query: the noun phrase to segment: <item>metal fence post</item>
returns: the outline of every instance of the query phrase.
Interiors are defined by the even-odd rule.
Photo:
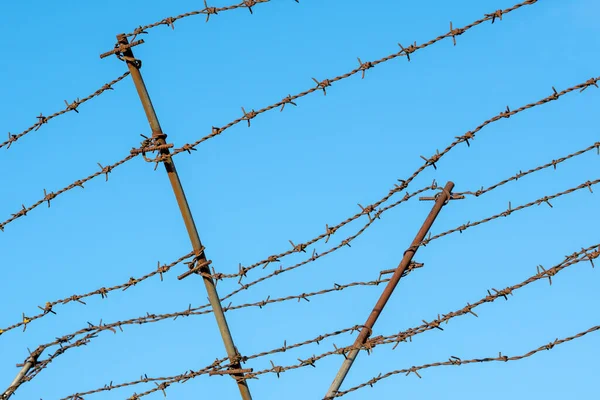
[[[231,365],[232,370],[241,371],[240,356],[234,344],[222,307],[216,288],[215,283],[212,278],[205,253],[182,186],[172,158],[167,156],[171,153],[168,148],[161,148],[160,153],[164,157],[163,162],[185,224],[188,234],[196,254],[197,265],[194,270],[202,276],[208,295]],[[121,56],[126,63],[128,67],[145,112],[152,131],[152,138],[157,146],[166,145],[166,136],[162,130],[148,92],[140,72],[141,62],[134,57],[131,47],[135,43],[129,44],[126,35],[121,34],[117,36],[119,46],[123,49]],[[238,372],[230,374],[237,382],[243,400],[251,400],[252,398],[243,373]]]
[[[436,201],[431,211],[417,234],[410,247],[405,251],[402,259],[380,297],[360,332],[354,343],[353,348],[345,357],[345,359],[329,389],[325,397],[327,399],[333,398],[338,391],[342,383],[350,369],[360,350],[371,334],[374,325],[405,271],[410,264],[419,247],[442,208],[451,198],[451,192],[454,187],[454,182],[448,182],[445,186],[442,192],[438,194]]]

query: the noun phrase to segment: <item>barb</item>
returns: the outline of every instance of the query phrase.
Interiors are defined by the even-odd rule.
[[[513,356],[509,357],[499,352],[498,357],[477,358],[468,360],[464,360],[458,357],[451,356],[448,361],[438,362],[392,371],[382,375],[381,374],[368,381],[344,391],[338,393],[333,397],[340,397],[364,387],[371,386],[376,383],[391,376],[402,373],[408,376],[411,372],[421,378],[419,371],[430,368],[442,366],[459,366],[473,363],[494,362],[502,362],[515,361],[530,357],[538,353],[546,350],[550,350],[557,346],[574,340],[582,337],[590,333],[600,330],[600,325],[598,325],[572,336],[561,339],[558,338],[551,342],[521,355]]]
[[[244,8],[248,9],[251,15],[253,12],[253,7],[259,4],[269,2],[272,0],[245,0],[240,3],[228,6],[220,7],[212,7],[208,6],[207,1],[204,0],[205,7],[203,9],[189,12],[172,17],[168,17],[154,23],[143,26],[140,26],[130,33],[126,34],[126,37],[134,37],[141,34],[147,34],[149,30],[159,26],[166,26],[170,27],[174,30],[174,23],[179,20],[189,17],[201,15],[206,15],[206,22],[208,22],[211,15],[216,15],[221,12]],[[293,0],[298,4],[300,0]]]
[[[129,72],[126,73],[107,83],[93,93],[80,100],[79,98],[70,103],[65,99],[66,108],[60,111],[54,113],[48,116],[41,114],[35,118],[39,120],[30,127],[18,134],[14,134],[8,133],[8,139],[0,144],[0,148],[5,147],[10,148],[12,144],[22,137],[33,131],[37,131],[43,125],[47,123],[51,120],[66,113],[73,111],[74,112],[79,113],[78,108],[80,105],[94,98],[99,96],[107,90],[114,90],[112,86],[119,82],[129,75]]]
[[[56,314],[55,306],[60,305],[65,305],[71,302],[77,302],[86,306],[86,303],[82,300],[90,297],[99,296],[103,299],[107,298],[109,293],[121,289],[124,291],[156,275],[160,276],[161,282],[163,279],[163,274],[169,272],[173,267],[187,259],[192,257],[195,253],[191,252],[168,264],[164,264],[161,266],[159,261],[157,269],[138,278],[131,277],[127,282],[110,287],[102,287],[93,291],[83,294],[77,294],[61,299],[45,303],[44,307],[38,306],[42,312],[32,316],[27,316],[23,313],[22,321],[0,330],[0,336],[7,332],[22,326],[24,331],[31,322],[44,317],[49,314]]]
[[[406,57],[410,60],[410,54],[428,47],[440,41],[457,36],[457,32],[463,33],[487,21],[495,21],[495,14],[487,14],[484,18],[477,20],[462,28],[452,29],[448,32],[420,45],[415,44],[407,48],[400,46],[401,50],[374,61],[366,62],[359,61],[360,65],[347,73],[332,78],[319,81],[318,79],[312,78],[316,83],[316,86],[295,95],[289,95],[280,101],[250,113],[244,112],[244,115],[234,120],[222,127],[213,127],[211,133],[196,141],[185,145],[180,148],[176,149],[169,155],[161,155],[151,161],[156,162],[164,161],[167,158],[183,152],[187,152],[203,142],[221,134],[226,130],[246,120],[249,124],[250,120],[261,114],[274,109],[282,109],[285,105],[310,94],[322,90],[326,95],[326,88],[337,82],[358,74],[362,75],[365,71],[385,62],[401,57]],[[503,16],[522,7],[534,4],[539,0],[528,0],[501,11],[499,11]]]
[[[420,244],[424,246],[428,244],[432,241],[455,232],[462,232],[469,228],[489,222],[502,217],[506,217],[515,212],[537,205],[546,204],[550,207],[553,207],[550,200],[584,189],[588,189],[593,194],[592,187],[600,182],[600,178],[596,180],[585,182],[577,186],[555,194],[549,196],[545,196],[529,203],[513,208],[512,207],[510,202],[507,210],[503,212],[475,222],[469,222],[462,225],[426,239]]]

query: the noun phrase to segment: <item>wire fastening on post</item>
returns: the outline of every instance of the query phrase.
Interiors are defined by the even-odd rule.
[[[233,341],[216,288],[215,283],[211,276],[203,246],[201,241],[173,160],[170,156],[170,151],[165,140],[166,136],[163,132],[144,82],[140,72],[141,62],[133,56],[132,47],[138,42],[129,43],[126,35],[121,34],[117,36],[118,45],[114,47],[123,51],[115,53],[117,57],[127,64],[145,112],[152,131],[152,144],[158,146],[160,154],[164,157],[163,162],[179,207],[198,262],[202,267],[196,272],[203,277],[208,296],[233,370],[242,370],[240,363],[241,358]],[[251,400],[252,398],[243,372],[230,374],[236,381],[243,400]]]

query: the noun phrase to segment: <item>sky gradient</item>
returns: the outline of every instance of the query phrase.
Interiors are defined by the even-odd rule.
[[[485,23],[457,37],[456,47],[449,38],[405,58],[393,60],[345,80],[296,101],[297,106],[268,112],[235,127],[174,158],[206,251],[216,270],[227,274],[284,251],[319,234],[381,198],[437,152],[508,107],[513,110],[600,75],[598,1],[541,0],[493,23]],[[275,0],[252,8],[221,12],[206,23],[203,15],[153,29],[134,50],[168,142],[178,147],[198,139],[253,109],[258,109],[315,86],[314,82],[346,73],[359,65],[398,51],[398,44],[423,43],[447,32],[450,24],[460,28],[498,9],[510,8],[517,0],[393,2]],[[0,295],[0,329],[38,312],[45,302],[127,282],[192,250],[164,170],[137,157],[114,171],[66,193],[5,226],[0,234],[3,274]],[[581,248],[600,243],[597,190],[581,190],[540,205],[441,238],[418,250],[415,260],[426,265],[401,281],[372,334],[391,335],[475,302],[492,290],[516,284],[535,274],[537,265],[549,268]],[[0,11],[8,17],[1,27],[3,101],[0,117],[3,131],[17,134],[35,122],[38,114],[48,115],[89,94],[127,70],[115,56],[101,60],[98,55],[112,48],[117,33],[132,31],[137,26],[203,7],[199,0],[106,2],[3,2]],[[478,307],[477,316],[463,316],[398,346],[380,346],[369,356],[361,353],[341,389],[347,389],[388,371],[459,357],[463,359],[517,355],[599,324],[598,272],[582,262],[557,274],[552,280],[533,283],[508,298]],[[0,221],[66,185],[126,156],[150,131],[130,77],[107,92],[21,138],[8,149],[0,149]],[[103,332],[86,346],[70,350],[18,390],[16,399],[56,399],[108,384],[138,379],[140,375],[167,376],[199,369],[226,355],[213,316],[205,315],[123,327],[123,332]],[[457,192],[474,191],[600,142],[596,123],[600,92],[593,87],[485,126],[469,144],[460,144],[409,184],[408,192],[453,180]],[[479,399],[588,397],[597,390],[596,362],[600,354],[597,332],[521,361],[428,369],[417,375],[397,375],[343,397],[358,399],[409,397]],[[178,311],[206,303],[206,293],[199,276],[176,280],[186,267],[180,264],[160,280],[157,276],[126,290],[55,308],[56,313],[0,335],[0,387],[8,387],[31,348],[92,324]],[[415,198],[386,212],[355,241],[332,254],[257,285],[225,302],[235,305],[321,290],[346,283],[377,280],[379,271],[396,267],[433,204]],[[245,356],[363,323],[383,289],[383,285],[345,289],[302,301],[294,300],[226,313],[236,345]],[[489,216],[600,178],[599,155],[594,150],[479,196],[452,201],[442,210],[431,231],[433,235]],[[338,355],[281,375],[268,374],[249,382],[254,399],[322,399],[343,359]],[[239,398],[235,384],[229,377],[203,376],[167,389],[168,399]],[[310,346],[250,361],[245,367],[257,370],[286,365],[353,343],[354,336],[346,333]],[[359,230],[369,220],[364,217],[338,231],[330,240],[248,273],[245,283],[324,251]],[[151,383],[84,397],[88,399],[124,399],[155,386]],[[222,296],[239,287],[236,278],[218,283]]]

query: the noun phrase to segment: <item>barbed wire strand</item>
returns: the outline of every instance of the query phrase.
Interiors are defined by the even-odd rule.
[[[551,268],[545,269],[541,266],[537,266],[537,273],[519,284],[514,285],[501,290],[492,289],[494,293],[488,292],[487,296],[474,303],[467,303],[467,306],[459,310],[445,314],[430,322],[423,321],[425,324],[388,336],[379,336],[369,339],[361,348],[370,352],[376,345],[395,343],[394,349],[401,342],[412,341],[412,337],[433,329],[443,329],[439,326],[456,317],[469,314],[477,316],[473,310],[483,304],[493,302],[501,297],[505,299],[515,291],[534,282],[547,278],[552,285],[552,277],[556,276],[560,271],[584,261],[589,261],[594,266],[593,260],[600,256],[600,244],[595,244],[565,257],[565,260]],[[197,371],[188,371],[183,374],[169,377],[153,378],[144,377],[137,381],[128,382],[116,385],[110,384],[91,391],[70,395],[60,400],[81,399],[85,395],[143,383],[163,381],[163,384],[150,391],[131,398],[139,398],[158,390],[164,390],[173,383],[186,381],[191,378],[205,374],[220,368],[226,368],[230,365],[222,365],[228,358],[218,359],[207,367]],[[286,351],[295,348],[322,341],[327,338],[348,332],[354,333],[360,329],[360,324],[355,326],[328,333],[306,341],[291,345],[284,341],[285,346],[241,358],[242,362]],[[353,349],[353,346],[339,348],[334,344],[335,351],[331,351],[318,356],[312,356],[310,364],[303,363],[289,368],[275,366],[272,362],[272,368],[264,371],[276,373],[278,377],[280,373],[290,369],[294,369],[299,366],[314,365],[315,361],[334,354],[344,354]],[[411,270],[416,267],[413,264]]]
[[[380,336],[371,338],[362,345],[361,349],[371,352],[378,344],[400,343],[405,341],[413,336],[435,328],[440,328],[439,319],[446,322],[455,317],[472,313],[473,308],[485,303],[491,302],[500,297],[506,298],[512,291],[520,288],[538,280],[547,278],[551,279],[558,271],[583,261],[589,261],[593,264],[593,260],[600,256],[600,249],[597,244],[587,249],[584,249],[570,256],[558,266],[553,269],[544,270],[543,267],[538,267],[538,273],[520,284],[507,288],[502,291],[494,290],[495,295],[488,291],[488,295],[485,298],[454,313],[445,314],[444,320],[440,318],[429,323],[424,320],[424,325],[411,329],[402,333],[386,337]],[[315,366],[315,362],[328,356],[336,354],[346,356],[344,355],[355,347],[351,346],[337,348],[334,344],[335,350],[311,357],[306,360],[299,360],[300,364],[296,364],[286,367],[278,367],[273,365],[272,367],[258,372],[253,372],[245,376],[249,379],[267,373],[272,373],[279,374],[288,370],[300,368],[306,366]],[[588,254],[592,248],[596,250]]]
[[[380,218],[384,212],[393,208],[418,194],[422,193],[428,189],[433,190],[442,190],[434,180],[430,187],[426,187],[421,189],[417,192],[410,194],[406,193],[404,198],[386,207],[377,209],[383,204],[389,200],[393,194],[397,192],[398,185],[394,186],[387,195],[366,207],[360,206],[362,211],[352,216],[332,227],[326,226],[326,233],[317,236],[304,243],[295,244],[290,240],[292,245],[292,249],[282,253],[269,256],[268,258],[255,263],[247,267],[243,267],[240,263],[238,272],[231,274],[217,274],[213,275],[214,279],[245,277],[247,272],[262,265],[265,267],[272,262],[277,262],[284,257],[297,252],[305,252],[308,247],[325,238],[327,243],[331,236],[336,233],[339,229],[361,217],[365,216],[371,219],[376,218]],[[596,149],[600,156],[600,142],[597,142],[586,148],[554,160],[546,164],[535,167],[525,172],[520,171],[515,175],[501,181],[485,189],[482,188],[476,191],[460,192],[452,193],[456,195],[472,195],[478,197],[501,186],[529,175],[551,167],[556,169],[557,165],[575,157],[579,156]],[[370,215],[374,212],[374,216]]]
[[[470,314],[477,316],[473,309],[485,303],[491,302],[500,297],[506,298],[513,291],[539,280],[548,278],[551,284],[552,277],[562,270],[583,261],[589,261],[594,267],[593,260],[600,256],[600,244],[596,244],[565,257],[564,261],[552,268],[546,270],[538,265],[538,273],[521,283],[500,291],[494,289],[494,294],[488,291],[488,295],[478,302],[471,304],[460,310],[445,314],[443,319],[434,320],[428,323],[424,320],[424,325],[390,336],[379,336],[370,338],[361,348],[369,352],[378,345],[383,344],[404,342],[416,335],[435,328],[441,329],[440,324],[446,322],[455,317]],[[272,367],[258,372],[252,372],[246,375],[247,379],[256,378],[260,375],[271,373],[276,374],[278,378],[283,372],[309,366],[316,367],[315,362],[326,357],[337,354],[342,355],[351,350],[353,346],[339,348],[334,344],[335,350],[327,352],[317,356],[313,355],[305,360],[299,359],[300,363],[287,366],[277,366],[271,362]],[[230,367],[219,363],[214,363],[210,367],[197,371],[188,371],[183,374],[171,377],[154,388],[139,394],[135,394],[129,398],[135,400],[160,390],[165,392],[166,388],[175,383],[183,383],[198,376],[210,373],[210,368],[215,368],[215,365],[219,364],[221,369]],[[273,353],[268,351],[254,356],[246,357],[246,360]],[[343,329],[345,332],[360,329],[359,325],[352,328]]]
[[[68,346],[62,347],[45,361],[37,361],[36,366],[32,369],[32,373],[24,379],[30,379],[49,364],[54,358],[65,352],[64,348],[78,347],[87,344],[99,331],[106,330],[111,330],[115,332],[114,327],[119,327],[121,330],[123,325],[135,323],[138,324],[153,322],[173,317],[195,315],[199,313],[207,313],[211,310],[201,311],[189,307],[188,310],[177,313],[164,314],[160,316],[152,315],[136,318],[123,322],[123,321],[103,326],[102,323],[97,327],[91,324],[89,328],[86,328],[72,335],[68,335],[64,337],[72,339],[77,335],[93,330],[96,331]],[[549,200],[572,193],[587,187],[591,191],[591,186],[600,183],[600,179],[593,181],[588,181],[578,186],[550,196],[546,196],[537,200],[518,207],[514,209],[510,209],[500,214],[472,223],[466,224],[425,240],[422,245],[427,244],[434,240],[454,232],[461,231],[493,220],[503,216],[509,216],[513,212],[544,203],[550,204]],[[49,346],[41,345],[34,353],[39,355]],[[223,299],[225,299],[242,290],[247,284],[232,292]],[[286,270],[280,269],[277,274],[270,274],[271,277],[277,275]],[[58,338],[57,341],[51,343],[50,345],[62,344]],[[267,279],[264,276],[255,282]],[[370,224],[375,220],[370,220]],[[205,305],[200,308],[208,307]],[[224,310],[230,309],[225,307]],[[288,267],[287,270],[292,267]]]
[[[600,325],[597,325],[575,335],[561,339],[557,339],[547,344],[541,346],[524,354],[510,357],[499,352],[498,357],[476,358],[477,359],[464,360],[455,356],[451,356],[448,361],[432,363],[399,370],[392,371],[385,374],[380,374],[368,381],[344,391],[336,393],[335,397],[340,397],[364,387],[368,386],[372,386],[376,383],[391,376],[403,373],[407,376],[412,372],[420,378],[419,371],[430,368],[442,366],[457,366],[475,363],[492,362],[502,362],[515,361],[530,357],[545,350],[551,350],[557,346],[574,340],[582,337],[590,333],[600,330]]]
[[[25,216],[32,210],[36,208],[43,203],[47,203],[50,208],[51,201],[60,195],[77,187],[83,188],[85,183],[101,175],[106,175],[106,181],[108,181],[108,175],[115,169],[130,160],[138,156],[140,154],[131,154],[113,164],[104,167],[99,163],[100,170],[82,179],[80,179],[55,192],[47,192],[44,188],[44,197],[39,200],[28,207],[22,205],[22,209],[15,213],[5,221],[0,224],[0,231],[4,231],[6,225],[17,219]]]
[[[289,96],[283,100],[257,111],[252,110],[249,114],[244,111],[244,117],[236,119],[220,128],[213,127],[212,133],[191,144],[186,144],[180,148],[173,151],[169,157],[185,151],[189,153],[199,144],[220,134],[227,129],[243,121],[247,121],[249,126],[252,118],[267,111],[280,107],[284,107],[287,103],[321,89],[325,92],[325,88],[334,82],[344,79],[361,71],[365,71],[370,64],[370,68],[383,62],[402,56],[409,58],[411,53],[431,45],[445,38],[454,37],[488,20],[494,21],[504,15],[524,6],[536,3],[539,0],[529,0],[504,10],[499,10],[462,28],[453,29],[448,33],[431,40],[420,46],[413,45],[399,52],[370,63],[364,63],[358,68],[346,74],[321,82],[317,86],[295,96]],[[593,78],[582,84],[556,93],[547,98],[513,111],[508,109],[482,126],[460,137],[442,153],[438,153],[426,161],[424,168],[432,166],[446,153],[453,147],[462,142],[469,144],[469,139],[474,139],[474,135],[486,125],[499,119],[509,117],[529,108],[555,100],[566,94],[578,89],[582,91],[593,85],[597,87],[597,82],[600,78]],[[3,230],[6,225],[18,218],[26,215],[26,213],[46,200],[42,200],[30,208],[24,207],[10,218],[0,224],[0,230]],[[143,147],[138,152],[115,164],[115,167],[142,153]],[[144,157],[146,161],[158,163],[162,161],[161,155],[154,159]],[[66,187],[70,189],[61,190],[60,194],[73,188]],[[59,193],[51,193],[55,198]],[[95,175],[84,181],[94,178],[99,175]],[[74,184],[78,187],[77,182],[82,182],[77,180]],[[399,191],[403,190],[407,186],[403,186]],[[422,172],[418,171],[415,176]]]
[[[160,377],[150,378],[145,375],[138,380],[114,384],[111,382],[99,388],[84,392],[71,394],[59,400],[68,400],[83,399],[84,396],[106,391],[147,383],[172,380],[174,376],[166,377]],[[326,339],[348,332],[353,333],[359,330],[360,326],[359,325],[352,327],[320,335],[315,338],[301,342],[289,345],[284,340],[284,345],[276,349],[243,358],[247,360],[264,356],[264,355],[285,352],[289,350],[315,343],[319,344]],[[216,359],[212,364],[197,371],[188,371],[198,373],[207,373],[220,368],[222,364],[229,359],[225,357],[220,359]]]
[[[551,206],[550,200],[569,194],[582,189],[587,188],[592,191],[591,187],[600,182],[599,179],[594,181],[588,181],[578,186],[549,196],[545,196],[539,199],[512,209],[510,205],[508,210],[501,213],[472,223],[469,222],[460,226],[439,234],[433,237],[430,236],[421,243],[421,246],[425,246],[435,239],[457,232],[461,232],[469,228],[489,222],[498,218],[508,216],[517,211],[537,205],[545,203]],[[283,273],[296,269],[308,263],[313,258],[315,253],[313,253],[313,257],[292,266],[284,268],[281,265],[280,268],[269,274],[245,284],[241,284],[241,287],[231,292],[221,299],[226,300],[238,293],[251,287],[259,283],[272,278]],[[359,232],[348,239],[343,240],[339,245],[323,253],[316,256],[323,256],[335,250],[348,245],[352,240],[358,236],[374,222],[377,218],[371,218]],[[384,213],[388,209],[395,206],[395,203],[379,210]]]
[[[60,299],[45,303],[44,307],[38,306],[42,312],[32,316],[28,316],[22,313],[22,321],[19,322],[0,330],[0,335],[17,328],[23,326],[23,331],[25,331],[28,325],[32,322],[51,314],[56,314],[55,306],[60,305],[65,305],[71,302],[77,302],[84,305],[87,304],[81,300],[95,296],[100,296],[102,299],[107,298],[109,293],[121,289],[124,291],[154,276],[159,275],[162,282],[163,274],[168,272],[174,267],[180,263],[194,256],[195,252],[193,251],[168,264],[161,265],[159,261],[157,269],[138,278],[130,277],[127,282],[110,287],[102,287],[93,291],[82,294],[76,294]]]
[[[71,112],[79,113],[78,108],[80,105],[100,95],[109,90],[114,90],[113,86],[129,75],[129,71],[105,84],[100,88],[91,94],[80,100],[79,98],[70,103],[65,99],[66,108],[60,111],[54,113],[48,116],[41,114],[35,118],[39,120],[30,127],[18,134],[14,134],[8,133],[8,139],[0,144],[0,148],[5,147],[8,149],[14,143],[22,137],[32,132],[40,129],[45,124],[51,120],[66,113]]]
[[[457,192],[454,194],[459,195],[471,195],[477,197],[508,183],[517,180],[533,173],[552,167],[556,170],[558,164],[562,163],[572,158],[579,156],[596,149],[598,155],[600,155],[600,142],[596,142],[593,144],[585,148],[560,158],[553,160],[550,162],[531,169],[524,172],[520,171],[512,177],[503,180],[485,189],[483,187],[477,191]]]
[[[171,264],[160,266],[159,262],[158,269],[140,278],[130,278],[128,282],[109,288],[101,288],[83,295],[73,295],[66,298],[47,303],[43,308],[39,307],[43,312],[34,316],[27,316],[23,313],[22,321],[0,330],[0,335],[11,330],[21,326],[25,326],[29,323],[50,313],[54,313],[52,307],[58,304],[65,304],[72,301],[79,301],[84,298],[96,295],[101,295],[104,299],[108,292],[121,289],[126,289],[160,273],[162,281],[162,273],[166,273],[173,267],[183,261],[193,256],[193,252],[190,252]],[[485,189],[482,188],[476,191],[461,192],[453,193],[457,195],[471,195],[478,197],[501,186],[524,177],[533,173],[552,167],[556,169],[557,165],[570,159],[584,154],[595,149],[600,155],[600,142],[597,142],[590,146],[531,169],[524,172],[520,171],[512,177],[503,180]],[[384,212],[407,200],[408,196],[413,197],[427,190],[439,189],[434,182],[430,187],[426,187],[417,192],[411,194],[407,194],[405,198],[377,211],[376,217],[380,217]],[[244,274],[251,268],[245,268],[240,265],[240,272],[233,274],[221,274],[213,273],[212,277],[216,279],[233,278],[246,275]],[[330,235],[335,233],[341,226],[343,226],[352,218],[366,214],[360,213],[344,221],[337,226],[330,228]],[[305,247],[325,237],[327,235],[321,235],[301,245]],[[370,206],[373,208],[380,206],[383,201],[379,201]],[[283,258],[286,254],[270,257]],[[250,267],[255,267],[261,264],[259,262]],[[350,242],[350,237],[346,239]]]
[[[449,230],[428,238],[423,241],[421,245],[425,246],[431,241],[437,239],[455,232],[462,232],[469,228],[489,222],[502,217],[506,217],[515,212],[537,205],[546,204],[550,207],[553,207],[550,201],[559,197],[587,188],[593,194],[592,187],[600,182],[600,178],[592,181],[587,181],[577,186],[552,195],[543,197],[512,209],[510,201],[507,210],[503,212],[475,222],[468,222],[458,227]]]
[[[415,43],[406,48],[399,44],[401,50],[374,61],[366,62],[362,62],[359,57],[359,66],[356,68],[344,74],[320,81],[314,78],[313,79],[317,85],[293,96],[289,95],[280,101],[256,111],[253,109],[247,113],[243,107],[242,110],[244,115],[220,128],[214,127],[211,133],[192,143],[188,143],[181,147],[173,150],[170,155],[160,155],[152,161],[157,163],[163,161],[168,158],[183,152],[189,152],[201,143],[221,134],[222,132],[239,123],[245,121],[250,125],[250,121],[257,116],[273,109],[280,108],[283,110],[286,104],[290,104],[295,105],[294,101],[317,91],[322,91],[326,95],[326,88],[331,86],[334,83],[348,78],[354,75],[361,73],[364,79],[366,71],[388,61],[401,57],[406,57],[410,62],[410,55],[447,38],[451,38],[455,41],[456,37],[485,22],[490,21],[494,22],[509,13],[519,9],[525,6],[535,4],[539,0],[527,0],[504,10],[498,10],[461,28],[452,28],[448,32],[420,45]]]
[[[206,22],[208,22],[211,15],[216,15],[221,12],[244,8],[248,9],[252,15],[254,10],[252,8],[259,4],[270,2],[272,0],[245,0],[240,3],[222,7],[211,7],[207,5],[207,1],[205,0],[204,1],[205,8],[202,9],[181,14],[174,17],[168,17],[156,22],[136,28],[134,31],[125,35],[127,37],[135,37],[141,34],[147,34],[149,30],[162,25],[171,27],[173,29],[175,28],[174,23],[179,20],[189,17],[201,15],[206,15]],[[293,0],[298,4],[300,0]]]
[[[100,332],[105,331],[111,331],[116,334],[115,328],[119,328],[122,332],[122,326],[133,325],[140,325],[156,322],[167,319],[197,315],[202,315],[212,313],[207,304],[206,306],[195,308],[190,307],[184,311],[165,314],[148,314],[143,317],[139,317],[107,324],[102,323],[95,325],[88,322],[89,326],[71,334],[58,338],[54,341],[38,347],[33,353],[40,353],[53,346],[61,346],[58,350],[44,360],[38,360],[31,373],[26,377],[31,379],[57,357],[64,353],[67,349],[78,347],[85,345]],[[389,280],[379,278],[376,280],[364,282],[354,282],[342,285],[334,284],[333,287],[308,293],[304,293],[271,299],[269,295],[265,300],[237,305],[229,305],[223,308],[225,311],[229,311],[252,307],[257,307],[261,308],[271,304],[296,300],[304,300],[308,302],[311,297],[342,291],[347,288],[371,286],[376,286]],[[74,342],[63,346],[63,344],[86,332],[84,337]],[[411,264],[406,274],[422,266],[419,264]]]

